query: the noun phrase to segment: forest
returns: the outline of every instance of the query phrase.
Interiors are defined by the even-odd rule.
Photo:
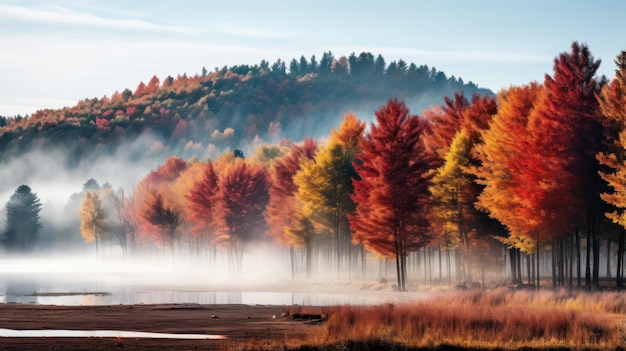
[[[422,110],[461,89],[470,94],[474,92],[493,94],[488,90],[479,88],[472,82],[464,83],[462,79],[451,76],[426,65],[418,65],[401,60],[388,62],[380,55],[375,56],[368,52],[335,58],[331,52],[325,52],[319,59],[314,56],[308,59],[303,56],[288,63],[279,59],[273,63],[263,61],[258,64],[216,68],[212,72],[203,67],[201,73],[193,75],[181,74],[160,79],[154,75],[147,83],[141,82],[134,90],[125,89],[103,97],[85,99],[70,107],[40,110],[28,116],[0,117],[0,160],[8,160],[34,148],[58,147],[69,156],[67,162],[69,167],[76,167],[80,164],[118,151],[121,145],[125,145],[143,135],[154,136],[148,141],[141,140],[136,148],[124,151],[134,159],[150,157],[163,161],[167,156],[174,154],[187,158],[196,155],[203,158],[207,152],[214,158],[223,150],[237,148],[252,152],[257,141],[276,142],[283,138],[301,140],[305,137],[319,138],[325,135],[344,113],[357,110],[369,113],[393,96],[409,101],[409,106]]]
[[[180,143],[206,139],[184,139],[207,130],[196,123],[216,123],[212,135],[228,135],[222,113],[231,116],[246,109],[245,94],[265,94],[273,99],[297,99],[281,95],[291,83],[313,81],[331,88],[330,79],[317,78],[329,74],[336,79],[350,75],[353,86],[338,85],[335,92],[362,110],[358,90],[367,89],[357,79],[384,74],[377,94],[387,96],[376,108],[370,125],[355,112],[344,112],[342,121],[326,135],[303,135],[257,143],[250,153],[234,146],[204,160],[176,152],[127,190],[90,179],[68,204],[68,211],[76,213],[75,228],[64,231],[80,233],[86,243],[94,243],[97,255],[107,255],[106,247],[114,246],[129,255],[139,252],[203,257],[209,265],[217,257],[226,257],[235,275],[248,249],[264,244],[281,246],[289,255],[293,279],[309,279],[321,274],[317,268],[322,262],[339,278],[366,277],[367,267],[391,264],[398,291],[406,289],[421,267],[425,280],[447,280],[448,284],[484,284],[491,277],[502,277],[538,288],[551,278],[551,285],[595,289],[608,285],[623,287],[626,192],[626,52],[616,58],[616,75],[610,79],[595,75],[600,63],[585,44],[573,43],[570,50],[555,57],[553,71],[542,81],[507,88],[495,94],[470,87],[429,70],[394,62],[394,69],[368,54],[348,58],[292,61],[288,71],[283,63],[236,70],[221,70],[190,78],[155,80],[130,91],[100,100],[87,100],[70,109],[40,112],[28,118],[9,118],[1,136],[2,148],[23,147],[9,135],[21,133],[31,141],[73,136],[92,146],[117,133],[123,139],[132,130],[155,129],[166,138],[177,135]],[[34,242],[15,244],[21,233],[30,233],[35,241],[41,207],[27,186],[18,189],[7,205],[7,228],[3,240],[6,250],[30,251]],[[446,85],[443,103],[414,114],[402,80],[393,80],[394,71],[403,76],[429,77],[429,84]],[[192,91],[214,91],[217,85],[257,79],[273,85],[276,90],[257,89],[232,98],[194,100]],[[269,102],[264,113],[246,115],[248,130],[236,136],[242,140],[259,135],[259,126],[280,127],[285,121]],[[333,101],[304,89],[297,98],[311,103],[279,106],[294,106],[322,114],[337,112]],[[197,119],[172,115],[170,100],[176,94],[189,96],[181,110]],[[240,105],[215,113],[211,106],[241,99]],[[315,131],[314,121],[301,131]],[[13,230],[9,223],[29,223]],[[234,93],[219,89],[220,96]]]

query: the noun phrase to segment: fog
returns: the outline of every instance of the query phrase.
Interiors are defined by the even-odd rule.
[[[66,166],[71,163],[67,150],[60,147],[52,147],[44,149],[34,149],[10,158],[0,165],[0,176],[3,181],[0,185],[0,199],[7,201],[16,188],[23,184],[28,185],[38,196],[43,204],[49,203],[63,207],[67,202],[71,194],[81,191],[83,183],[92,177],[101,183],[108,182],[115,188],[119,187],[126,188],[132,186],[150,171],[158,166],[163,159],[148,154],[149,150],[144,147],[160,140],[151,134],[143,134],[133,141],[118,146],[114,154],[101,156],[96,159],[87,158],[81,161],[79,165],[71,167]],[[136,157],[144,153],[147,157]]]

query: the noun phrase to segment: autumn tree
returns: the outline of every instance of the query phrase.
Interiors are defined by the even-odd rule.
[[[351,227],[354,231],[354,240],[363,243],[368,249],[386,256],[395,258],[398,288],[403,291],[406,286],[406,259],[408,252],[415,250],[428,244],[432,238],[428,228],[427,213],[429,174],[433,160],[431,154],[427,152],[421,138],[425,128],[425,122],[417,116],[411,115],[405,104],[395,99],[391,99],[375,113],[377,121],[370,126],[370,130],[361,143],[362,151],[356,157],[354,166],[360,179],[354,179],[355,193],[353,197],[357,205],[354,215],[349,216]]]
[[[39,214],[41,210],[41,204],[37,195],[33,193],[30,187],[26,185],[21,185],[15,191],[9,200],[5,207],[6,211],[6,227],[3,234],[2,242],[8,250],[13,251],[22,251],[20,252],[32,251],[38,239],[38,232],[42,227]]]
[[[470,158],[471,144],[468,132],[463,128],[453,139],[450,147],[444,159],[444,163],[436,172],[432,180],[432,184],[429,188],[433,198],[433,209],[435,216],[439,217],[442,228],[438,229],[444,233],[454,233],[458,238],[458,242],[467,254],[470,250],[470,244],[469,235],[477,226],[474,214],[474,205],[475,197],[473,191],[473,181],[463,171],[470,166]],[[457,275],[463,278],[471,278],[469,263],[465,265],[461,264],[460,256],[457,254],[456,260],[457,264]]]
[[[215,242],[228,247],[232,265],[235,272],[239,272],[241,267],[244,245],[260,238],[260,234],[264,233],[265,221],[264,217],[265,209],[269,200],[269,181],[266,169],[262,165],[250,164],[242,159],[237,159],[235,163],[219,180],[218,186],[219,191],[215,208]]]
[[[613,190],[601,194],[602,200],[615,207],[613,211],[606,213],[607,217],[624,228],[626,228],[626,186],[626,51],[622,51],[615,62],[617,66],[615,77],[610,83],[604,86],[599,97],[599,108],[608,121],[610,131],[617,131],[618,136],[611,135],[609,139],[614,141],[614,145],[610,145],[610,153],[600,153],[597,157],[600,163],[611,168],[612,172],[601,172],[602,177]],[[625,230],[621,229],[618,241],[616,287],[622,287],[624,244]]]
[[[150,240],[158,244],[172,245],[178,241],[180,232],[178,228],[184,222],[183,210],[183,206],[180,202],[181,197],[174,192],[173,186],[180,175],[188,168],[188,163],[179,157],[173,156],[167,159],[164,163],[141,180],[135,189],[134,204],[135,211],[137,215],[140,233],[144,241]],[[162,220],[156,217],[160,213],[167,214],[168,219]]]
[[[457,277],[471,279],[471,262],[462,263],[462,253],[469,254],[471,250],[468,234],[473,233],[473,242],[483,240],[489,241],[496,223],[478,210],[472,205],[483,187],[474,182],[474,176],[465,170],[469,167],[475,167],[481,162],[473,156],[473,147],[481,141],[481,134],[497,110],[496,100],[492,96],[473,94],[469,102],[462,93],[455,93],[454,99],[445,98],[443,107],[438,111],[432,109],[425,114],[428,126],[423,139],[428,150],[436,156],[437,175],[431,188],[435,204],[432,225],[432,229],[442,235],[440,237],[447,248],[448,244],[455,242],[462,246],[455,248]],[[450,235],[457,235],[456,239],[450,240]]]
[[[81,220],[80,229],[83,237],[86,243],[96,242],[96,256],[99,256],[99,242],[102,242],[104,236],[108,234],[110,229],[110,225],[102,206],[102,202],[97,191],[87,191],[85,194],[82,206],[79,212],[79,216]]]
[[[546,91],[533,109],[528,122],[528,131],[526,139],[521,145],[518,159],[508,164],[516,178],[513,193],[520,206],[515,214],[524,220],[525,232],[531,233],[538,244],[555,243],[568,234],[575,233],[577,228],[586,228],[588,244],[594,244],[597,233],[600,183],[598,173],[598,163],[595,158],[601,144],[602,131],[596,95],[600,86],[595,74],[600,62],[593,59],[587,46],[573,42],[571,53],[562,53],[554,61],[554,76],[546,75],[544,83]],[[586,274],[590,279],[589,268]],[[594,263],[599,255],[595,254]],[[591,286],[589,278],[587,288]],[[591,262],[591,256],[586,262]]]
[[[212,162],[200,164],[202,170],[200,179],[193,184],[186,196],[187,200],[186,211],[192,224],[191,231],[197,237],[213,240],[215,221],[215,209],[218,191],[218,183],[219,181]]]
[[[154,189],[149,192],[144,200],[145,206],[141,214],[142,218],[153,226],[157,232],[155,237],[158,241],[165,242],[174,250],[174,246],[180,234],[179,229],[181,222],[182,210],[177,204],[173,204],[166,199],[159,191]]]
[[[124,253],[128,253],[136,248],[137,242],[138,220],[137,215],[133,210],[132,205],[134,201],[134,191],[127,192],[121,188],[116,191],[111,193],[108,198],[109,206],[111,210],[112,217],[111,226],[111,233],[117,238],[121,248]]]
[[[296,172],[293,179],[298,189],[296,198],[304,204],[304,211],[313,215],[311,219],[315,226],[331,234],[334,239],[336,258],[337,275],[339,275],[343,251],[350,253],[351,236],[347,215],[353,212],[355,208],[355,204],[351,197],[353,190],[352,180],[357,177],[353,164],[354,157],[359,151],[360,143],[365,127],[365,123],[357,119],[356,115],[351,113],[346,115],[338,130],[333,130],[327,144],[323,145],[313,159],[303,159],[300,170]]]
[[[289,153],[282,157],[277,159],[270,171],[271,183],[269,190],[270,196],[266,212],[269,234],[279,244],[290,248],[292,268],[292,279],[295,274],[294,249],[306,249],[306,263],[307,279],[311,274],[311,252],[313,235],[316,231],[310,214],[305,212],[304,206],[296,199],[297,187],[293,180],[294,175],[299,171],[303,159],[313,160],[317,151],[317,143],[312,139],[306,138],[302,145],[292,144]]]
[[[477,167],[470,167],[468,171],[476,177],[476,182],[484,187],[477,198],[476,207],[480,210],[485,212],[508,228],[509,238],[501,238],[510,248],[512,279],[522,279],[516,275],[517,255],[517,249],[530,253],[535,252],[535,245],[529,245],[529,241],[523,238],[531,235],[524,231],[526,219],[519,216],[517,209],[520,204],[514,195],[513,189],[516,185],[515,180],[515,175],[510,165],[518,162],[524,147],[524,141],[528,133],[527,128],[529,116],[543,90],[542,86],[536,83],[532,83],[528,85],[517,87],[511,87],[500,92],[497,97],[498,101],[498,110],[491,120],[487,129],[481,135],[483,140],[474,147],[474,155],[480,163]]]

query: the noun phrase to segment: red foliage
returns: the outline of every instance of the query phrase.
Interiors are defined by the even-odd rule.
[[[270,185],[266,169],[261,165],[249,165],[241,159],[233,167],[229,168],[227,172],[219,182],[218,200],[215,213],[216,233],[216,242],[226,244],[232,248],[241,249],[243,244],[260,238],[264,231],[265,223],[264,214],[269,198],[268,190]]]
[[[175,156],[171,156],[166,160],[164,164],[156,169],[156,170],[149,173],[146,179],[149,183],[156,184],[174,181],[182,171],[184,171],[188,166],[186,161],[179,157]]]
[[[110,121],[104,118],[96,118],[96,125],[98,129],[110,129]]]
[[[267,221],[270,229],[269,234],[278,242],[282,244],[286,244],[285,231],[284,229],[287,224],[292,213],[295,209],[291,206],[285,206],[286,201],[294,197],[298,187],[293,183],[293,177],[300,169],[300,161],[302,158],[313,159],[317,151],[317,144],[312,138],[306,138],[302,146],[292,144],[290,153],[275,162],[273,169],[271,185],[269,189],[269,202],[267,208]]]
[[[187,196],[187,209],[192,225],[192,233],[197,236],[201,236],[214,226],[214,209],[216,200],[216,195],[218,191],[218,177],[215,171],[212,163],[207,163],[204,167],[202,179],[194,185]]]
[[[361,180],[354,180],[355,194],[352,199],[357,203],[356,213],[349,216],[351,227],[354,231],[354,240],[362,242],[367,248],[386,256],[395,256],[399,272],[398,279],[399,287],[403,290],[405,272],[404,259],[410,251],[426,245],[433,237],[428,230],[428,222],[426,216],[426,208],[429,195],[428,189],[429,177],[428,173],[433,164],[433,159],[424,146],[421,138],[426,122],[417,116],[409,115],[409,111],[403,102],[393,99],[375,113],[377,124],[372,124],[368,133],[362,143],[362,153],[357,155],[354,166]]]

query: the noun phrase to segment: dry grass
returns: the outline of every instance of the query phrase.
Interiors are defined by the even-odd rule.
[[[623,347],[625,340],[623,327],[626,320],[626,295],[622,293],[588,293],[565,291],[513,291],[503,288],[490,291],[481,290],[435,294],[431,299],[412,304],[374,306],[370,307],[342,306],[323,308],[301,308],[288,311],[287,316],[318,316],[326,321],[318,333],[303,340],[289,340],[283,347],[300,350],[371,349],[386,345],[399,349],[420,348],[449,348],[516,349],[526,348],[539,349],[614,349]]]

